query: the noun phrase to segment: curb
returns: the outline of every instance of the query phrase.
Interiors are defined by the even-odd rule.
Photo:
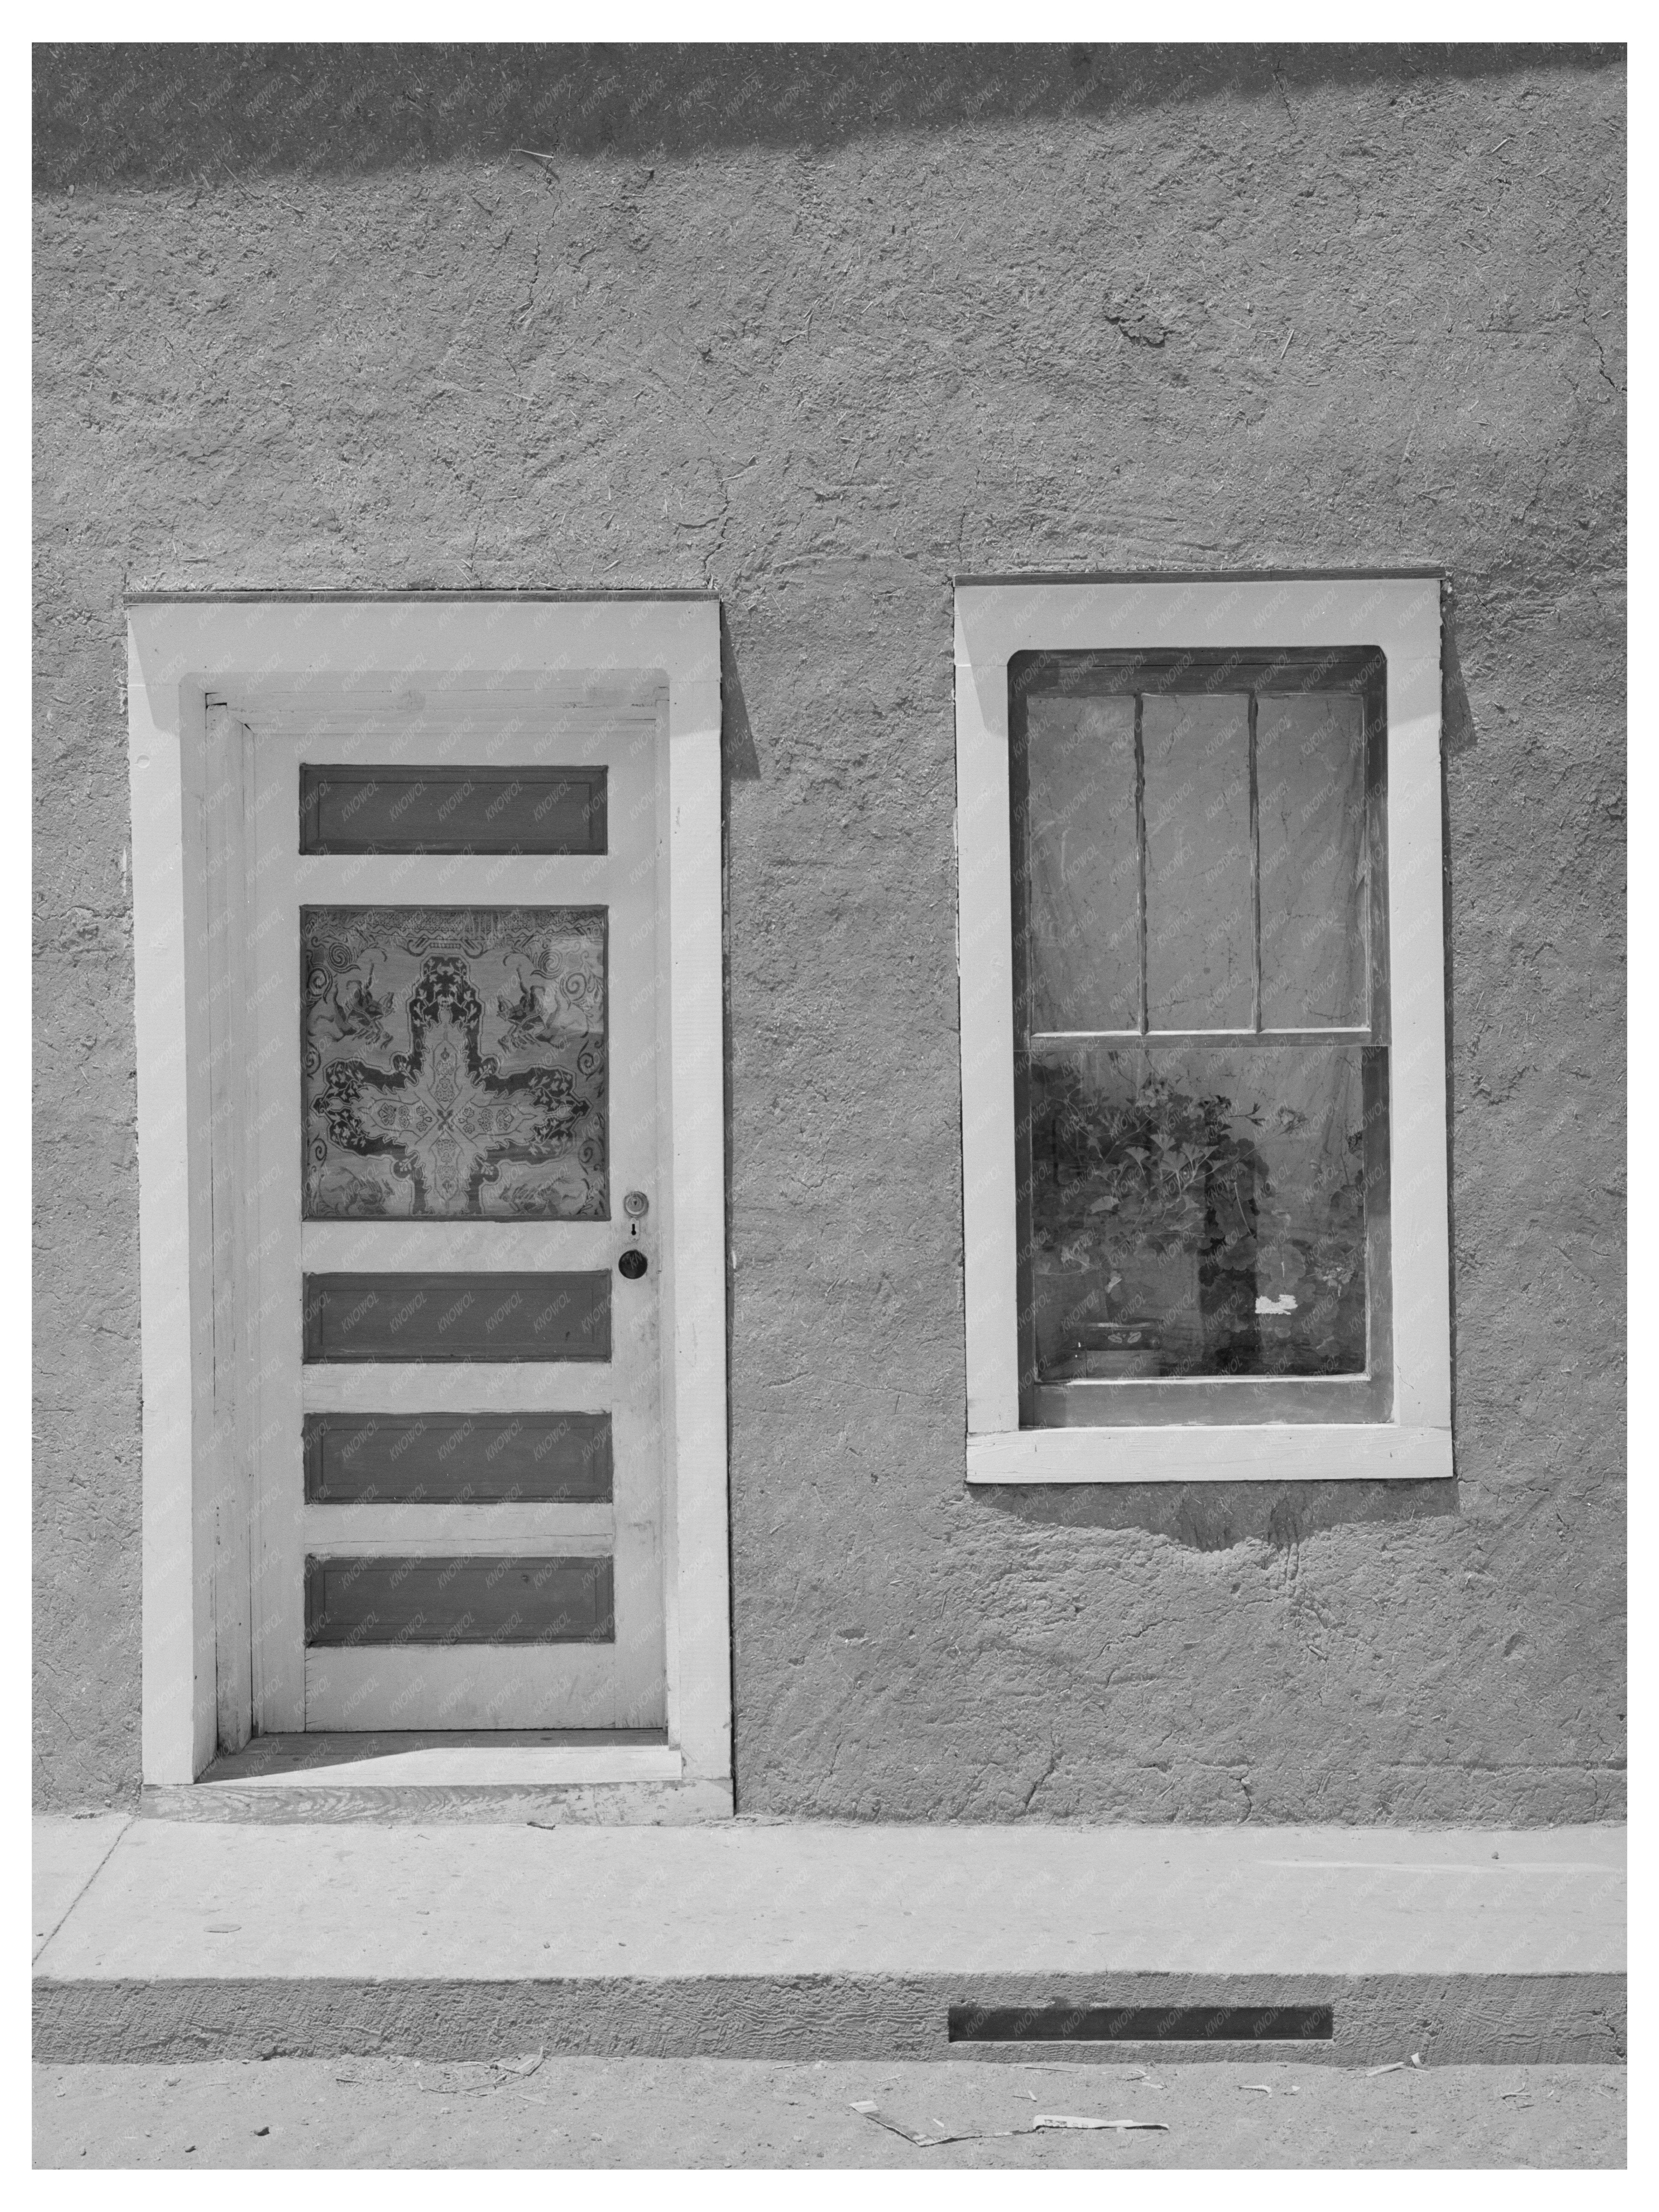
[[[816,2058],[988,2059],[1093,2063],[1260,2058],[1364,2066],[1419,2057],[1424,2064],[1624,2063],[1626,2054],[1626,1977],[1613,1973],[1404,1975],[1030,1975],[720,1977],[489,1981],[245,1978],[34,1980],[33,2057],[40,2063],[137,2063],[372,2054],[453,2061],[502,2058],[538,2047],[556,2055]],[[1003,2041],[951,2040],[951,2011],[1181,2008],[1190,2014],[1249,2005],[1275,2011],[1291,2005],[1330,2008],[1329,2035],[1220,2039],[1196,2017],[1171,2022],[1183,2035],[1059,2041],[1049,2033]]]

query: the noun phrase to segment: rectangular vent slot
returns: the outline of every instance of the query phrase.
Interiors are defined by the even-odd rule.
[[[307,763],[301,769],[300,850],[307,854],[604,854],[607,849],[607,769],[604,767],[405,767]]]
[[[1300,2041],[1332,2039],[1334,2033],[1333,2008],[1328,2005],[1101,2006],[1055,2004],[1023,2007],[951,2006],[947,2028],[950,2042],[1054,2043]]]

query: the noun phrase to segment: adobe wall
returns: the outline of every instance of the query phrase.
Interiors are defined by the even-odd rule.
[[[1622,1809],[1624,98],[1622,59],[1607,52],[1133,52],[769,54],[744,74],[720,56],[67,49],[39,64],[35,848],[37,1800],[62,1807],[131,1798],[138,1768],[139,1362],[122,592],[133,588],[653,586],[718,590],[728,627],[732,1509],[738,1798],[744,1810],[829,1816],[1537,1822],[1610,1817]],[[952,571],[1423,564],[1449,574],[1446,787],[1457,1483],[967,1492],[952,845]]]

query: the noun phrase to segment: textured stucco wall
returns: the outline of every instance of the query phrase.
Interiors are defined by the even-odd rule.
[[[1119,52],[769,55],[747,74],[718,56],[77,52],[44,57],[39,87],[36,836],[38,1795],[62,1805],[129,1795],[137,1773],[139,1449],[133,1056],[120,598],[129,587],[686,585],[718,590],[726,612],[732,1290],[732,1489],[738,1785],[745,1808],[816,1814],[1537,1821],[1604,1817],[1622,1806],[1623,66],[1607,53]],[[1447,787],[1458,1483],[968,1493],[964,1488],[953,866],[951,571],[1416,564],[1449,572]]]

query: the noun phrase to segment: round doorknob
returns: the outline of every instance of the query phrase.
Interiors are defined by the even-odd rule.
[[[638,1249],[630,1249],[622,1255],[618,1262],[619,1272],[626,1279],[637,1280],[647,1273],[647,1263],[646,1255]]]

